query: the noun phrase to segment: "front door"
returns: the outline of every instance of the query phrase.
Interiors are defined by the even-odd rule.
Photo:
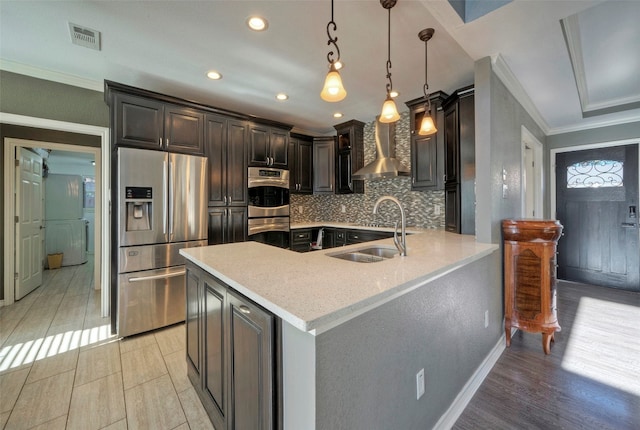
[[[558,278],[567,280],[636,291],[640,291],[640,253],[638,224],[640,213],[638,189],[638,144],[559,153],[556,157],[556,176],[557,218],[564,227],[564,235],[560,238],[558,246]]]
[[[42,284],[42,280],[43,254],[42,255],[43,243],[42,196],[42,158],[36,154],[22,147],[19,147],[19,165],[16,170],[16,178],[19,185],[16,189],[16,214],[17,218],[16,229],[16,261],[15,298],[18,300]]]

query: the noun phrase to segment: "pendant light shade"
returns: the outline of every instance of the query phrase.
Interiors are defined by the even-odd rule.
[[[398,121],[400,118],[396,105],[394,101],[388,93],[387,97],[383,104],[381,113],[379,119],[380,123],[392,123]]]
[[[387,73],[386,77],[388,81],[386,85],[386,98],[383,104],[381,113],[379,119],[380,123],[392,123],[398,121],[400,117],[395,103],[391,96],[392,89],[391,68],[392,66],[390,56],[391,49],[390,46],[390,36],[391,8],[395,6],[397,0],[380,0],[381,5],[388,11],[388,58],[386,64],[386,69]]]
[[[336,68],[334,63],[331,63],[329,72],[327,74],[325,81],[324,86],[320,94],[321,98],[326,101],[331,102],[337,102],[342,100],[346,97],[347,93],[343,85],[341,77],[339,73]]]
[[[329,63],[330,68],[325,79],[324,85],[320,95],[323,100],[330,102],[337,102],[342,100],[346,97],[347,93],[343,85],[341,77],[335,65],[340,59],[340,51],[337,44],[338,38],[337,36],[333,37],[331,32],[337,30],[337,26],[334,20],[334,2],[331,0],[331,19],[327,25],[327,32],[328,40],[327,45],[333,45],[335,49],[335,55],[338,56],[334,59],[334,51],[330,50],[327,55],[327,59]]]
[[[434,122],[432,117],[430,111],[425,111],[425,114],[421,123],[421,126],[418,132],[419,135],[426,136],[434,134],[437,132],[437,129]]]
[[[437,131],[432,115],[431,108],[431,104],[429,94],[429,89],[427,75],[428,68],[427,55],[428,52],[427,43],[432,37],[434,33],[434,28],[428,28],[421,31],[418,35],[419,39],[425,42],[425,83],[423,89],[426,100],[425,107],[425,113],[422,120],[421,126],[418,132],[419,135],[425,136],[434,135]]]

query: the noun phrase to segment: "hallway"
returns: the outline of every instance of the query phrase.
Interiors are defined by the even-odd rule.
[[[184,328],[182,324],[120,341],[110,335],[109,318],[100,317],[100,292],[93,289],[93,262],[44,271],[42,286],[12,306],[0,307],[0,428],[13,429],[149,429],[212,429],[210,422],[186,375]]]

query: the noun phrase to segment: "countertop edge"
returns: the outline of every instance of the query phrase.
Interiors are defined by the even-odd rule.
[[[425,285],[429,284],[430,282],[471,263],[487,256],[499,249],[497,244],[485,244],[487,248],[478,252],[432,271],[407,282],[388,289],[377,294],[335,310],[316,318],[306,321],[248,288],[211,266],[188,253],[188,249],[180,250],[181,255],[241,294],[258,304],[298,329],[316,335],[320,334],[347,321]]]
[[[293,223],[290,224],[290,230],[296,230],[310,228],[335,228],[357,230],[377,231],[384,232],[393,232],[395,228],[387,226],[369,226],[353,223],[334,222],[314,221],[315,222]],[[406,232],[409,234],[418,234],[427,230],[438,230],[436,229],[431,229],[416,227],[406,227]]]
[[[481,251],[478,253],[426,274],[413,280],[389,289],[378,294],[345,307],[305,323],[306,331],[310,332],[314,335],[320,334],[349,320],[424,286],[437,279],[471,263],[488,256],[500,248],[496,245],[492,248]]]

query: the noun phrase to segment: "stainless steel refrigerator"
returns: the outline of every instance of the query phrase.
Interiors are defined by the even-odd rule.
[[[117,319],[113,318],[118,335],[124,337],[184,321],[185,317],[185,277],[184,258],[178,254],[179,249],[207,245],[207,159],[204,157],[130,148],[119,148],[117,154],[118,195],[117,206],[118,253],[117,258]]]

